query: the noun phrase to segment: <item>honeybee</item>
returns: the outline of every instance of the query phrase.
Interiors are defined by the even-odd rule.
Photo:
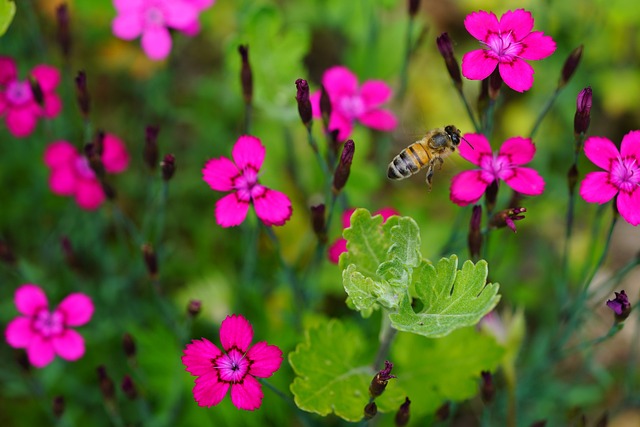
[[[443,128],[439,128],[431,130],[421,139],[413,143],[399,153],[391,162],[388,167],[387,175],[389,179],[396,180],[401,180],[407,178],[427,167],[426,182],[431,192],[433,174],[436,166],[441,167],[446,157],[453,153],[462,140],[466,140],[461,136],[461,132],[454,125],[448,125]]]

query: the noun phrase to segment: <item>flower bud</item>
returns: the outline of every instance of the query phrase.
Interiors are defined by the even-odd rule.
[[[395,426],[400,427],[407,425],[409,420],[410,414],[410,404],[411,402],[407,396],[404,403],[400,407],[398,411],[395,416]]]
[[[364,409],[364,418],[365,420],[369,420],[376,416],[377,412],[377,406],[374,401],[372,401],[366,405]]]
[[[107,199],[111,201],[115,200],[117,195],[115,188],[110,184],[103,180],[100,183],[103,191]]]
[[[85,119],[88,117],[90,110],[90,96],[87,88],[87,84],[86,73],[80,70],[75,78],[76,93],[78,105],[81,112]]]
[[[450,417],[450,402],[448,401],[443,404],[436,410],[435,417],[436,421],[443,421]]]
[[[624,290],[619,291],[621,292],[614,292],[615,296],[614,300],[607,300],[606,305],[612,310],[613,310],[616,322],[620,322],[625,320],[629,316],[631,309],[631,305],[626,294]]]
[[[157,257],[155,251],[153,247],[150,243],[146,243],[142,245],[142,251],[145,264],[148,272],[151,279],[156,279],[158,274],[158,268]]]
[[[312,108],[309,96],[309,89],[308,82],[303,79],[297,79],[295,83],[297,90],[296,98],[298,106],[298,111],[301,119],[304,125],[308,127],[312,122]]]
[[[57,419],[61,418],[64,413],[65,409],[65,401],[63,396],[62,395],[58,395],[53,398],[52,405],[52,411],[55,418]]]
[[[6,241],[0,239],[0,259],[9,266],[15,266],[17,259],[12,249]]]
[[[514,221],[521,220],[526,217],[522,214],[526,212],[526,208],[518,207],[503,210],[493,215],[491,219],[489,224],[491,227],[500,228],[507,226],[515,233],[517,231]]]
[[[482,237],[480,228],[481,226],[482,213],[482,209],[481,205],[474,205],[473,208],[470,223],[470,228],[468,236],[468,245],[471,258],[475,260],[479,259],[482,242]]]
[[[318,239],[322,244],[326,243],[328,239],[326,230],[325,213],[326,209],[324,204],[318,204],[310,207],[311,213],[311,217],[312,227]]]
[[[376,373],[376,374],[372,380],[369,388],[370,396],[373,398],[380,396],[385,390],[389,380],[397,376],[391,375],[391,371],[394,365],[388,361],[385,361],[385,368]]]
[[[488,185],[485,191],[485,205],[487,212],[492,212],[495,206],[496,201],[499,187],[498,186],[498,181],[494,180],[491,184]]]
[[[39,83],[34,77],[30,76],[29,75],[28,79],[32,94],[33,97],[37,104],[42,108],[44,108],[44,94],[41,87]]]
[[[190,300],[187,307],[187,313],[193,318],[194,318],[199,314],[201,310],[202,302],[199,300]]]
[[[68,58],[70,54],[71,48],[70,20],[68,7],[66,3],[62,3],[56,7],[56,17],[58,29],[57,36],[58,43],[62,51],[64,57]]]
[[[343,150],[337,167],[334,174],[333,185],[332,189],[335,195],[339,193],[345,185],[349,176],[355,149],[355,143],[351,139],[344,142]]]
[[[447,70],[456,87],[460,90],[462,87],[462,80],[459,65],[454,55],[453,46],[447,32],[440,34],[436,41],[438,49],[444,59]]]
[[[330,98],[328,93],[322,84],[321,87],[321,91],[319,104],[321,115],[323,121],[324,127],[325,132],[329,132],[329,127],[330,119],[332,111],[332,106]]]
[[[580,62],[583,50],[583,45],[580,45],[571,52],[565,62],[563,67],[558,85],[558,89],[564,87],[568,82],[575,72]]]
[[[143,154],[144,161],[151,170],[155,170],[158,164],[158,147],[157,140],[159,132],[159,127],[148,125],[145,130],[145,144]]]
[[[164,181],[170,181],[173,176],[176,170],[175,159],[174,155],[168,153],[164,158],[162,162],[160,162],[161,172],[162,170],[162,176]]]
[[[408,12],[410,17],[413,18],[417,13],[420,7],[420,0],[409,0],[408,3]]]
[[[123,378],[121,385],[121,388],[124,393],[130,400],[134,400],[136,399],[138,395],[137,390],[133,381],[129,375],[125,375]]]
[[[482,371],[481,374],[482,381],[481,384],[481,389],[480,387],[482,401],[486,404],[488,404],[492,402],[495,395],[495,387],[493,383],[492,374],[488,371]]]
[[[538,420],[531,424],[530,427],[545,427],[547,423],[547,421],[545,420]]]
[[[246,104],[248,105],[252,104],[253,83],[252,72],[251,67],[249,61],[249,45],[241,45],[238,47],[238,51],[240,54],[242,63],[240,76],[243,94],[244,99]]]
[[[90,167],[96,175],[102,182],[105,174],[105,170],[103,162],[99,151],[100,149],[100,143],[94,142],[89,143],[84,146],[84,154],[88,161]]]
[[[490,99],[494,100],[494,101],[498,98],[501,86],[502,86],[502,78],[499,73],[499,69],[497,67],[491,74],[488,79],[489,81],[488,91]]]
[[[122,347],[124,352],[128,359],[129,358],[134,358],[136,355],[136,347],[135,342],[131,334],[127,333],[126,332],[123,336],[122,341]]]
[[[108,401],[113,401],[115,396],[115,387],[112,379],[107,375],[106,368],[103,364],[97,367],[97,372],[99,383],[100,388],[104,399]]]
[[[579,92],[576,102],[577,106],[574,118],[574,133],[577,135],[584,134],[588,129],[590,122],[590,113],[592,105],[592,88],[589,86]]]

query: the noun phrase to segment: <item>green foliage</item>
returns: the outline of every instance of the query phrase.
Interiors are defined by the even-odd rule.
[[[389,318],[394,328],[430,337],[438,337],[446,335],[455,329],[476,324],[481,318],[495,307],[499,301],[498,284],[486,284],[488,270],[486,262],[482,260],[474,265],[470,260],[464,263],[462,270],[457,270],[458,261],[455,255],[440,260],[436,266],[421,257],[419,228],[413,219],[406,217],[391,217],[383,225],[381,216],[372,217],[365,209],[357,209],[352,216],[350,228],[344,231],[348,252],[341,256],[340,264],[343,268],[343,284],[348,295],[350,305],[357,310],[366,313],[379,306],[389,311]],[[417,299],[423,304],[417,313],[414,308]]]
[[[0,36],[5,34],[14,17],[16,12],[16,8],[15,4],[13,0],[0,0]]]

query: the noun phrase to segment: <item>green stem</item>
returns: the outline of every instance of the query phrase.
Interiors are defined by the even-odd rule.
[[[485,117],[485,122],[484,126],[483,133],[487,138],[490,138],[492,131],[494,123],[494,117],[496,108],[497,100],[490,97]]]
[[[541,123],[553,105],[561,90],[561,88],[556,88],[554,92],[550,98],[549,98],[545,104],[537,117],[535,122],[529,134],[529,138],[533,138],[539,127]]]
[[[411,54],[413,50],[411,40],[413,31],[414,23],[414,19],[412,15],[409,18],[405,35],[405,46],[404,59],[401,67],[400,76],[400,83],[397,95],[397,100],[403,100],[408,84],[408,71]]]
[[[564,351],[564,355],[570,354],[576,351],[581,351],[589,347],[595,346],[611,338],[617,334],[624,327],[624,323],[615,322],[606,334],[600,337],[590,340],[581,343],[574,346],[568,348]]]
[[[481,126],[474,114],[470,104],[463,91],[461,87],[455,87],[464,105],[468,115],[473,124],[474,129],[477,133],[481,133]]]
[[[245,135],[250,135],[252,122],[252,112],[253,108],[251,103],[245,103],[245,108],[244,125],[243,130]]]
[[[388,318],[388,314],[385,309],[382,314],[382,328],[380,340],[380,345],[377,352],[372,366],[374,371],[382,370],[383,362],[387,359],[390,347],[398,331],[392,327]]]
[[[329,167],[327,162],[321,155],[317,144],[313,135],[312,131],[311,122],[306,126],[307,132],[307,136],[308,142],[313,151],[317,161],[322,170],[324,176],[326,181],[330,181],[331,175]]]

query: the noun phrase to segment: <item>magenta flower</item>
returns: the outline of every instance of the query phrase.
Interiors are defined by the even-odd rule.
[[[377,130],[392,131],[397,125],[396,117],[389,111],[379,107],[391,98],[392,93],[390,88],[385,82],[378,80],[370,80],[365,82],[359,87],[357,78],[348,68],[341,66],[335,66],[325,71],[322,80],[323,85],[327,92],[331,102],[332,110],[329,122],[329,131],[338,130],[337,141],[344,141],[350,136],[353,126],[353,122],[357,120],[364,125]],[[320,103],[320,90],[310,96],[312,105],[313,117],[321,118]]]
[[[617,195],[617,208],[621,216],[629,223],[634,226],[640,225],[640,131],[636,130],[630,132],[623,137],[620,152],[611,140],[601,137],[591,137],[586,140],[584,148],[585,154],[595,165],[606,171],[588,172],[580,187],[580,194],[584,200],[590,203],[597,203],[602,204],[607,202]]]
[[[347,252],[347,240],[341,237],[334,242],[328,249],[328,258],[331,263],[338,264],[340,255],[345,252]],[[373,213],[373,216],[380,215],[383,217],[383,224],[389,217],[400,214],[392,208],[383,208]],[[342,216],[343,229],[350,227],[350,220],[355,208],[345,210]]]
[[[146,55],[153,60],[162,60],[168,56],[172,46],[172,42],[169,28],[187,32],[194,31],[194,25],[197,25],[200,7],[205,1],[185,0],[114,0],[114,5],[118,14],[112,23],[112,32],[118,37],[125,40],[132,40],[138,37],[142,37],[141,44]]]
[[[251,325],[243,316],[234,314],[225,318],[220,327],[220,339],[224,352],[207,339],[195,340],[186,346],[182,362],[186,367],[186,371],[196,377],[193,392],[194,398],[198,405],[207,407],[214,406],[220,403],[230,389],[232,403],[239,409],[254,411],[261,406],[263,395],[261,385],[254,377],[265,378],[269,377],[279,369],[283,359],[282,351],[276,345],[269,345],[265,342],[259,342],[249,348],[253,337],[253,330]]]
[[[482,43],[487,48],[468,52],[462,57],[462,74],[467,78],[473,80],[482,80],[486,78],[498,67],[500,75],[506,84],[515,91],[522,92],[530,89],[533,83],[534,69],[524,60],[539,60],[547,57],[555,51],[556,45],[552,38],[539,31],[532,32],[534,21],[531,13],[522,9],[508,11],[502,15],[499,21],[494,13],[482,11],[474,12],[467,16],[464,23],[468,32]]]
[[[257,216],[268,226],[276,225],[281,226],[292,216],[292,209],[290,200],[285,194],[260,185],[258,181],[258,175],[265,156],[265,148],[257,137],[244,135],[238,138],[232,152],[233,161],[225,157],[209,160],[205,165],[202,171],[204,181],[215,191],[234,191],[216,202],[215,214],[217,223],[223,227],[237,226],[243,222],[249,209],[249,205],[253,204]]]
[[[30,75],[40,87],[43,97],[43,106],[39,105],[34,95],[29,80],[19,80],[16,63],[12,58],[0,56],[0,115],[4,116],[7,127],[11,134],[17,137],[26,137],[33,132],[40,117],[52,118],[58,115],[62,108],[61,100],[55,92],[56,88],[60,81],[60,74],[56,68],[46,65],[38,65],[32,69]]]
[[[79,153],[72,144],[66,141],[57,141],[47,147],[44,154],[44,162],[51,170],[49,178],[49,184],[51,191],[55,194],[63,196],[74,196],[77,204],[82,208],[88,210],[97,209],[105,199],[105,194],[98,178],[90,166],[87,157]],[[129,161],[129,156],[123,143],[116,135],[104,134],[102,160],[106,173],[120,173],[127,168]]]
[[[215,0],[183,0],[191,4],[196,8],[199,13],[207,9],[212,6],[215,2]],[[193,36],[197,35],[200,31],[200,23],[197,17],[192,23],[181,29],[182,32],[189,36]]]
[[[8,324],[4,334],[9,345],[15,348],[25,348],[29,361],[33,366],[40,368],[49,364],[54,358],[56,354],[65,360],[74,361],[82,357],[85,352],[84,338],[72,328],[86,324],[92,317],[94,310],[93,302],[88,296],[81,293],[73,293],[64,298],[55,310],[49,311],[47,298],[43,290],[35,284],[24,284],[15,291],[14,301],[17,309],[23,316],[17,317]]]
[[[480,134],[466,134],[465,137],[471,145],[463,144],[459,146],[460,155],[482,169],[465,171],[453,177],[450,189],[450,199],[458,205],[463,206],[477,202],[482,196],[489,185],[495,181],[502,180],[515,191],[527,195],[540,195],[544,190],[544,179],[533,169],[519,166],[531,161],[535,153],[535,146],[529,138],[515,137],[506,140],[498,152],[494,154],[485,136]]]

